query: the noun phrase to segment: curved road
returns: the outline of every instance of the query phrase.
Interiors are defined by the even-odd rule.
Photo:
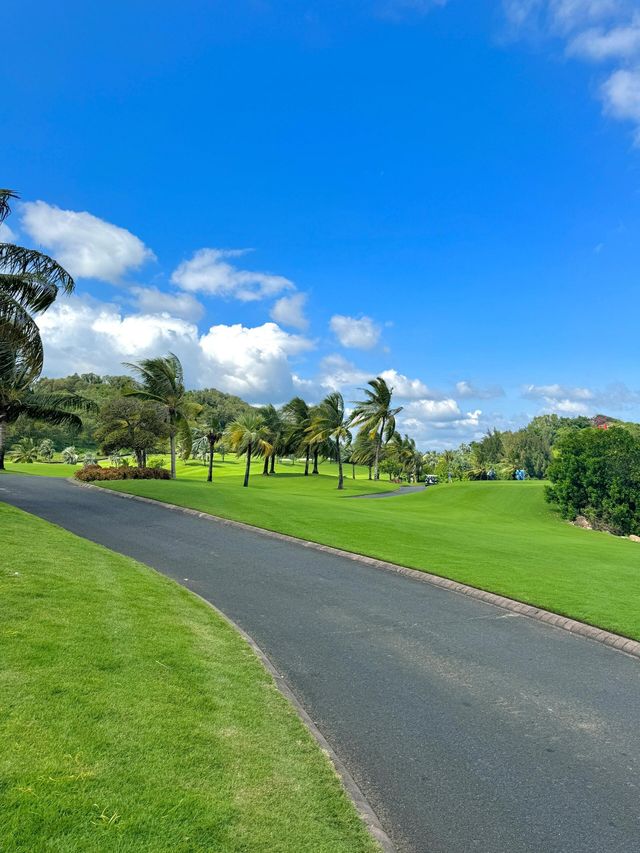
[[[213,602],[255,638],[287,680],[368,797],[399,850],[417,853],[587,853],[634,853],[640,850],[640,662],[612,649],[450,591],[315,550],[144,503],[125,501],[106,492],[80,489],[61,480],[3,474],[0,478],[0,501],[6,501],[150,565]]]

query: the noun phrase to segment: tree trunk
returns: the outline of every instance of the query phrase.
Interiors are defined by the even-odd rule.
[[[383,417],[381,424],[380,431],[376,438],[375,458],[374,463],[374,480],[379,480],[379,467],[380,455],[386,419]]]
[[[372,466],[370,463],[368,466],[368,479],[371,480],[372,480]]]
[[[207,482],[212,482],[213,470],[214,453],[215,441],[209,441],[209,462],[208,469]]]
[[[306,450],[305,465],[304,476],[308,476],[309,474],[310,451],[310,449],[307,445]]]
[[[147,453],[146,449],[142,451],[142,463],[143,467],[147,468]]]
[[[319,475],[318,466],[318,461],[319,449],[315,448],[313,452],[313,466],[312,475]]]
[[[171,434],[170,437],[170,445],[171,475],[171,479],[176,479],[176,448],[175,435]]]
[[[5,466],[4,462],[5,458],[5,446],[6,428],[6,424],[4,421],[0,423],[0,470],[5,470]]]
[[[250,471],[251,461],[251,455],[252,447],[250,442],[247,448],[246,461],[246,465],[243,486],[248,488]]]
[[[270,472],[271,474],[275,474],[275,452],[271,454],[270,461]]]
[[[355,467],[355,463],[352,463],[352,479],[356,479]]]
[[[338,490],[342,490],[344,481],[343,474],[343,469],[341,456],[339,439],[336,439],[337,458],[338,468]]]
[[[268,476],[269,474],[269,456],[265,455],[264,461],[263,472],[262,471],[263,476]]]
[[[140,468],[144,467],[143,454],[143,452],[139,450],[136,450],[135,453],[136,458],[136,462],[139,468]]]

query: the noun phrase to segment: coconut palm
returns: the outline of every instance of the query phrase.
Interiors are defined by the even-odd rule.
[[[271,451],[265,455],[265,459],[263,471],[263,475],[266,475],[275,473],[275,460],[276,454],[282,454],[286,447],[286,425],[280,412],[271,404],[267,404],[259,409],[259,413],[263,420],[268,433],[268,440],[271,446]]]
[[[38,447],[38,456],[47,462],[50,462],[53,457],[55,450],[53,443],[50,439],[43,439],[40,443]]]
[[[191,406],[186,396],[181,362],[175,354],[169,352],[168,356],[145,359],[137,363],[124,363],[140,377],[137,387],[125,391],[125,396],[131,396],[159,404],[165,412],[169,429],[169,434],[171,465],[171,478],[176,479],[176,436],[180,437],[184,453],[188,456],[190,452],[192,439],[188,421],[188,416]]]
[[[371,438],[375,438],[376,445],[374,463],[374,479],[378,481],[381,451],[383,446],[389,441],[396,428],[395,417],[401,411],[402,407],[391,408],[391,402],[393,389],[389,387],[385,379],[380,376],[366,383],[371,387],[362,389],[365,399],[355,403],[355,408],[352,415],[351,424],[360,426],[367,431]]]
[[[38,448],[33,439],[31,438],[23,438],[13,446],[10,452],[10,455],[13,462],[18,463],[26,463],[30,464],[37,461],[38,453]]]
[[[359,465],[366,465],[368,468],[368,479],[372,480],[372,470],[375,459],[376,449],[376,441],[370,437],[369,433],[362,428],[358,433],[353,444],[351,455],[352,461]]]
[[[208,411],[203,414],[203,419],[196,426],[193,431],[194,443],[194,452],[201,456],[203,450],[208,459],[209,466],[208,469],[207,482],[212,482],[215,444],[221,440],[224,430],[220,421],[213,411]]]
[[[5,443],[7,427],[16,421],[21,414],[50,424],[67,426],[79,429],[83,424],[77,412],[94,412],[98,410],[95,404],[75,394],[63,392],[45,392],[33,387],[34,375],[32,366],[24,351],[19,349],[6,350],[11,357],[0,361],[0,470],[4,469]]]
[[[338,465],[338,489],[342,491],[344,484],[341,444],[351,441],[351,433],[349,429],[349,420],[345,415],[344,399],[339,392],[333,392],[327,396],[315,410],[312,422],[308,430],[311,442],[319,442],[330,441],[334,443],[336,458]]]
[[[248,488],[251,462],[252,456],[268,456],[272,451],[272,446],[269,442],[269,431],[262,417],[256,412],[250,412],[240,416],[227,427],[226,438],[230,447],[239,456],[246,453],[246,465],[243,486]]]
[[[74,280],[55,260],[37,251],[6,243],[0,243],[0,371],[12,365],[14,352],[20,350],[24,368],[28,367],[31,373],[28,381],[33,382],[40,374],[43,364],[43,349],[40,334],[32,314],[43,312],[52,305],[60,290],[70,294],[74,288]],[[7,189],[0,189],[0,224],[10,213],[10,201],[19,197],[16,193]]]
[[[309,438],[308,429],[311,423],[311,416],[312,410],[306,402],[300,397],[295,397],[283,406],[282,412],[286,425],[286,442],[296,454],[305,453],[305,462],[304,477],[309,475],[310,456],[312,447]]]

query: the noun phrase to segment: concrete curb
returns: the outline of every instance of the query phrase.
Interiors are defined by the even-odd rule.
[[[238,528],[366,564],[375,568],[393,572],[489,603],[516,614],[540,621],[569,632],[600,643],[640,659],[640,642],[552,612],[430,573],[398,565],[385,561],[257,527],[241,522],[224,518],[196,510],[136,495],[108,490],[119,497],[158,505],[169,509]],[[68,481],[78,486],[99,489],[104,493],[108,491],[90,483],[84,483],[69,477]]]
[[[306,728],[334,767],[343,787],[370,835],[374,838],[383,853],[397,853],[397,849],[383,828],[374,810],[365,795],[299,700],[282,675],[266,654],[250,635],[231,618],[212,603],[188,587],[184,588],[210,608],[239,634],[249,646],[272,678],[281,695],[290,703]],[[227,521],[211,515],[142,497],[116,492],[111,492],[118,496],[153,504],[214,520]],[[99,489],[103,494],[107,491],[90,483],[84,483],[69,477],[68,482],[81,487]],[[237,522],[238,525],[253,531],[269,532]],[[298,543],[302,540],[293,539]],[[151,567],[153,571],[159,572]]]

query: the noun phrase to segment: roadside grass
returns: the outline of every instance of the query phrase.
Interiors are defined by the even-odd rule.
[[[544,482],[534,481],[465,482],[441,485],[418,493],[381,500],[352,500],[347,496],[392,487],[387,481],[348,480],[346,494],[337,493],[330,465],[326,474],[315,478],[291,474],[265,478],[254,475],[248,489],[240,488],[240,472],[218,474],[213,485],[198,481],[195,474],[182,475],[177,481],[127,481],[100,484],[105,488],[135,494],[192,508],[447,577],[601,627],[640,640],[640,544],[606,534],[582,530],[562,521],[543,499]]]
[[[0,848],[5,853],[43,851],[190,853],[220,851],[227,853],[372,853],[376,848],[346,797],[331,766],[247,645],[226,622],[190,593],[146,567],[9,506],[0,503],[0,740]]]

